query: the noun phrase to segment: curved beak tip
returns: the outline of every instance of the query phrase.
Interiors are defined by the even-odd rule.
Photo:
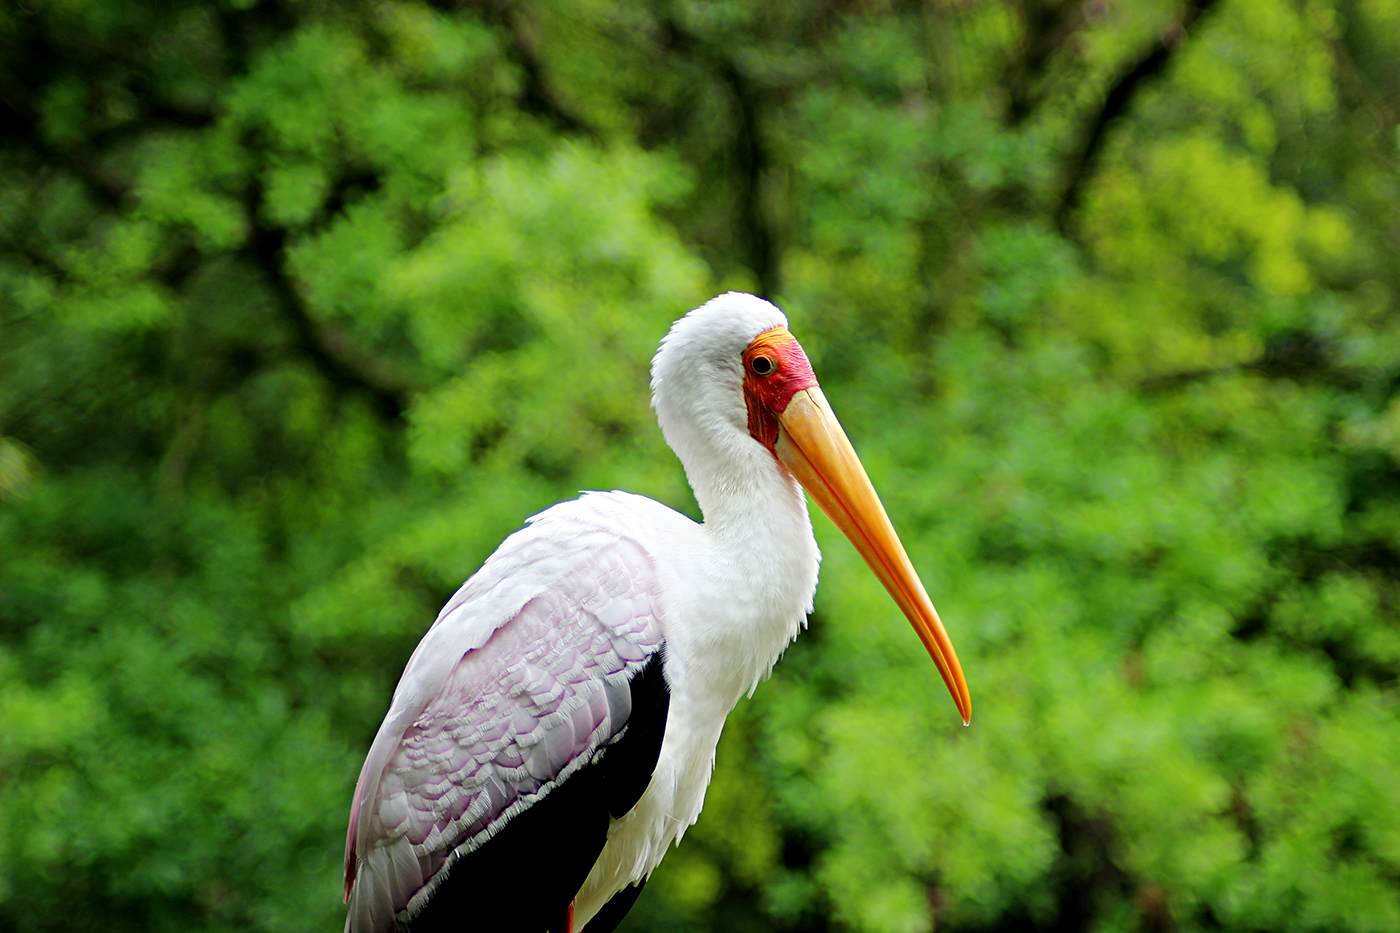
[[[970,694],[954,648],[865,471],[820,389],[814,386],[794,394],[784,411],[777,414],[780,431],[773,451],[825,513],[856,548],[902,610],[933,659],[957,707],[965,727],[971,724]]]

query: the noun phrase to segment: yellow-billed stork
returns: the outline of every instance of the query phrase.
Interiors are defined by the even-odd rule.
[[[802,488],[853,543],[909,619],[939,669],[965,724],[971,718],[969,689],[947,634],[856,455],[819,387],[809,362],[776,306],[749,294],[727,293],[686,314],[667,333],[652,364],[652,401],[666,440],[681,461],[705,519],[701,525],[652,500],[621,492],[594,492],[549,508],[508,538],[449,600],[410,658],[361,772],[353,798],[345,857],[346,933],[415,930],[608,931],[620,921],[670,844],[698,819],[726,715],[767,675],[810,613],[820,563]]]

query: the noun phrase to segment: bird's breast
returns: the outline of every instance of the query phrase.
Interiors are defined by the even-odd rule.
[[[650,782],[639,802],[623,817],[613,821],[603,850],[575,901],[575,928],[581,927],[624,887],[645,880],[670,848],[697,819],[703,806],[704,795],[713,770],[716,749],[728,709],[722,709],[708,699],[673,695],[660,754]]]

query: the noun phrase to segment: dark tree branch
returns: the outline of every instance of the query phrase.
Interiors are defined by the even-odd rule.
[[[756,276],[760,293],[771,297],[780,288],[777,238],[763,205],[763,183],[770,161],[762,130],[762,101],[760,91],[731,57],[687,29],[669,13],[659,19],[663,46],[703,62],[727,87],[737,109],[738,123],[730,153],[737,166],[741,229],[737,232],[744,263]]]
[[[1054,220],[1061,232],[1067,232],[1070,217],[1079,207],[1083,193],[1096,170],[1109,125],[1128,110],[1133,101],[1149,80],[1163,73],[1192,26],[1218,5],[1219,0],[1188,0],[1180,25],[1161,35],[1156,42],[1113,83],[1098,112],[1085,133],[1074,158],[1070,160],[1070,167]]]
[[[1168,391],[1217,377],[1239,373],[1252,373],[1268,379],[1289,379],[1301,382],[1306,381],[1335,385],[1354,390],[1367,383],[1366,374],[1357,368],[1338,365],[1335,361],[1332,347],[1317,335],[1302,331],[1286,331],[1269,340],[1260,356],[1252,360],[1162,374],[1146,378],[1139,383],[1140,389],[1146,392]]]
[[[84,142],[63,148],[54,146],[45,136],[41,128],[41,115],[25,90],[7,69],[0,68],[0,137],[19,141],[37,154],[66,166],[87,184],[90,190],[108,207],[117,207],[130,203],[134,186],[133,182],[103,162],[96,151]]]
[[[512,61],[521,69],[526,82],[516,103],[521,110],[547,120],[561,133],[599,138],[600,132],[561,100],[539,55],[536,38],[531,24],[512,0],[480,0],[471,4],[445,0],[430,0],[430,5],[446,10],[472,5],[483,14],[486,19],[502,28],[508,40],[506,51]]]
[[[257,263],[267,277],[279,309],[292,328],[298,346],[332,384],[342,388],[366,393],[386,419],[398,419],[406,409],[413,393],[422,387],[391,364],[377,358],[363,348],[348,334],[334,324],[318,317],[308,305],[285,266],[287,230],[260,222],[260,204],[255,197],[248,205],[248,216],[254,220],[253,230],[244,252]],[[349,186],[377,186],[377,179],[356,175],[336,186],[334,197],[339,204]]]
[[[411,380],[363,350],[341,329],[316,317],[307,306],[284,267],[285,230],[258,223],[259,205],[255,197],[246,206],[249,217],[254,219],[254,232],[242,251],[266,272],[278,305],[292,327],[298,346],[334,384],[368,393],[380,411],[392,419],[402,414],[415,387]],[[110,167],[88,140],[61,148],[50,141],[42,129],[42,116],[26,88],[6,69],[0,67],[0,136],[15,141],[41,158],[64,165],[81,179],[105,207],[120,212],[136,204],[135,183]],[[150,271],[165,286],[177,289],[199,265],[203,255],[190,243],[179,244],[164,262]],[[0,249],[16,254],[63,281],[72,278],[64,267],[16,236],[0,240]],[[181,112],[156,105],[135,122],[144,127],[150,119],[198,128],[213,121],[213,114]],[[332,214],[339,210],[352,189],[377,186],[378,180],[363,173],[348,175],[335,190],[327,210]],[[41,38],[34,41],[48,49]]]
[[[1058,0],[1054,2],[1023,1],[1022,8],[1025,36],[1020,55],[1008,68],[1007,82],[1009,93],[1005,118],[1008,126],[1018,127],[1032,116],[1043,100],[1042,81],[1053,57],[1087,21],[1086,0]]]
[[[308,307],[284,266],[285,234],[284,229],[258,226],[250,239],[248,251],[267,275],[280,311],[292,327],[298,346],[332,384],[342,388],[365,392],[384,416],[390,420],[397,419],[407,408],[412,394],[417,387],[407,378],[365,351],[345,332],[331,323],[318,318]]]
[[[216,118],[212,111],[196,111],[171,107],[158,103],[152,103],[145,107],[142,116],[94,133],[90,138],[90,143],[99,150],[142,136],[152,131],[174,127],[192,130],[204,129],[213,124]]]
[[[1134,880],[1119,863],[1118,850],[1121,844],[1111,821],[1103,815],[1088,812],[1068,794],[1055,794],[1044,802],[1044,807],[1059,825],[1060,850],[1066,867],[1055,893],[1059,902],[1053,930],[1076,932],[1093,930],[1113,900],[1131,894]]]
[[[22,258],[36,268],[41,269],[57,280],[66,281],[69,277],[68,271],[58,263],[29,244],[23,241],[10,236],[0,236],[0,254],[8,253]]]
[[[725,58],[720,61],[720,74],[730,89],[738,108],[740,118],[735,148],[741,185],[741,224],[740,237],[750,267],[757,276],[760,292],[771,297],[779,288],[776,238],[763,208],[762,188],[764,176],[769,166],[768,152],[762,138],[759,98],[752,84],[732,60]]]
[[[502,9],[502,21],[511,39],[510,49],[512,57],[521,68],[526,80],[520,103],[522,109],[551,121],[562,133],[598,137],[598,131],[564,104],[555,92],[538,55],[536,39],[528,23],[509,6]]]

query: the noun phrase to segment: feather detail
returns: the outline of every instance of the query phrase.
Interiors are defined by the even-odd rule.
[[[413,917],[434,890],[436,880],[462,856],[485,843],[516,814],[534,804],[594,758],[624,728],[630,713],[629,681],[661,647],[661,627],[650,597],[654,578],[650,558],[636,543],[598,529],[580,502],[548,511],[508,540],[451,600],[408,664],[388,716],[371,749],[356,790],[347,845],[348,931],[386,931],[401,910]],[[442,650],[451,651],[455,664],[442,664]]]

